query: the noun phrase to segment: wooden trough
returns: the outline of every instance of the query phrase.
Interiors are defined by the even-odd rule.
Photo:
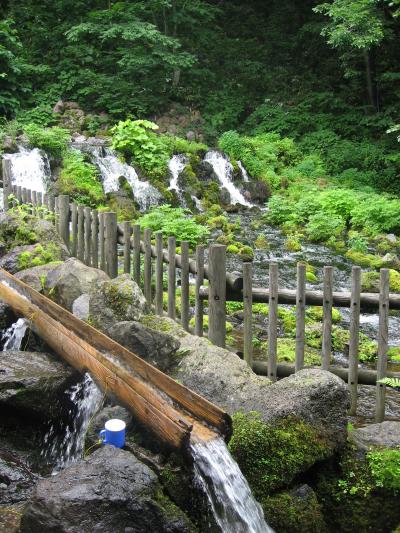
[[[183,386],[136,355],[94,328],[77,318],[69,312],[4,270],[0,268],[0,299],[11,307],[17,314],[29,320],[32,328],[52,349],[72,366],[82,372],[89,371],[100,387],[106,392],[115,394],[119,401],[127,407],[136,419],[166,444],[174,448],[186,447],[191,443],[207,440],[221,436],[228,440],[231,434],[231,420],[228,414],[196,393]]]

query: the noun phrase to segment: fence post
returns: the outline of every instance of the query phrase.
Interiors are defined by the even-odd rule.
[[[152,301],[151,287],[152,279],[152,271],[151,248],[151,232],[150,228],[144,228],[144,252],[145,250],[144,259],[144,295],[149,306],[151,305]]]
[[[251,369],[252,368],[253,360],[252,330],[252,262],[244,262],[242,267],[243,269],[243,303],[244,319],[243,330],[244,334],[243,345],[243,349],[244,359]]]
[[[99,241],[100,263],[100,269],[106,272],[106,267],[105,248],[105,244],[104,223],[104,212],[99,213]]]
[[[168,239],[168,316],[173,319],[177,318],[176,317],[176,257],[176,241],[175,237],[171,236]]]
[[[32,191],[32,206],[33,206],[32,210],[32,214],[35,215],[37,214],[37,193],[36,191]]]
[[[273,262],[269,263],[269,303],[268,326],[268,376],[272,381],[276,381],[277,377],[277,338],[278,316],[278,264]]]
[[[125,221],[123,224],[124,249],[124,273],[130,274],[131,270],[131,240],[130,242],[131,236],[131,226],[129,221]]]
[[[22,203],[22,188],[21,186],[17,186],[17,199],[20,204]]]
[[[388,333],[389,299],[390,274],[388,269],[381,269],[380,274],[380,286],[379,311],[378,351],[377,372],[376,397],[376,403],[375,422],[381,422],[384,420],[385,412],[385,407],[386,385],[378,382],[380,380],[386,377],[387,367]]]
[[[135,281],[140,288],[141,282],[141,275],[140,244],[140,225],[136,224],[133,227],[133,276]]]
[[[78,205],[78,231],[77,252],[77,256],[80,261],[84,262],[84,206],[82,205]]]
[[[91,266],[98,269],[99,257],[98,243],[99,235],[99,219],[97,210],[92,210],[92,227],[91,231],[92,235],[92,247],[91,245],[92,257]]]
[[[196,249],[196,273],[195,296],[195,334],[200,337],[203,336],[203,321],[204,307],[203,302],[200,298],[200,288],[203,284],[204,280],[204,253],[205,245],[198,245]]]
[[[110,278],[115,278],[118,274],[118,266],[117,243],[117,216],[115,212],[105,212],[104,215],[105,237],[105,249],[106,265],[107,273]]]
[[[163,314],[163,236],[162,232],[159,231],[155,233],[156,241],[156,256],[155,289],[155,310],[156,314],[162,316]]]
[[[27,204],[28,203],[27,196],[27,190],[24,186],[22,189],[22,202],[23,204]],[[54,208],[52,211],[54,212]]]
[[[299,263],[297,265],[297,282],[296,305],[296,342],[295,365],[295,372],[301,370],[304,366],[305,330],[305,300],[306,278],[306,265]]]
[[[359,362],[359,336],[360,314],[360,301],[361,279],[361,268],[358,266],[353,266],[352,271],[352,279],[350,313],[349,361],[348,384],[351,397],[351,402],[349,414],[355,416],[357,409],[358,370]]]
[[[55,227],[58,234],[60,234],[59,212],[59,198],[57,195],[54,200],[55,202],[54,206],[55,222]],[[30,190],[27,190],[28,199],[28,203],[32,203],[32,195]]]
[[[71,225],[72,235],[71,252],[72,257],[76,257],[77,252],[78,230],[78,209],[76,204],[72,202],[71,207]]]
[[[84,261],[87,266],[91,265],[91,208],[86,206],[84,209],[84,245],[85,249],[84,254]]]
[[[331,357],[332,333],[332,301],[333,279],[333,268],[330,266],[325,266],[324,271],[323,305],[323,324],[322,347],[322,370],[329,370]]]
[[[48,205],[49,211],[55,215],[55,198],[54,195],[50,194],[49,196],[48,194]],[[26,203],[27,203],[27,191],[24,187],[22,191],[23,197],[23,202]],[[55,216],[54,217],[54,225],[55,223]]]
[[[209,317],[208,339],[217,346],[225,347],[226,335],[226,245],[214,244],[209,247],[209,299],[208,303]]]
[[[189,245],[188,241],[181,241],[181,322],[182,326],[185,331],[189,331]]]
[[[69,227],[69,195],[61,195],[58,197],[59,219],[59,232],[61,237],[68,249],[70,249],[70,241],[69,236],[70,232]]]
[[[8,197],[12,192],[12,167],[11,160],[7,159],[2,159],[2,165],[3,187],[3,204],[5,212],[9,209],[9,204]]]

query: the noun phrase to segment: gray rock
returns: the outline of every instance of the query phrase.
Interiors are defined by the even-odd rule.
[[[220,192],[220,200],[221,204],[226,205],[230,204],[231,202],[231,197],[229,192],[225,187],[221,187]]]
[[[265,202],[271,195],[271,191],[265,183],[261,181],[253,181],[249,182],[241,183],[245,192],[244,195],[247,200],[261,204]]]
[[[80,296],[73,302],[72,309],[72,313],[78,318],[84,321],[87,321],[89,317],[89,304],[90,298],[89,294],[85,293]]]
[[[119,322],[107,330],[107,334],[116,341],[125,347],[161,370],[164,371],[171,367],[174,363],[176,358],[176,353],[180,345],[179,341],[167,333],[157,332],[149,328],[138,322],[128,321]]]
[[[181,359],[173,371],[173,376],[186,386],[223,408],[231,415],[239,411],[259,411],[264,422],[273,422],[288,416],[294,416],[305,421],[316,429],[333,451],[343,444],[346,438],[347,414],[349,395],[345,383],[333,374],[317,369],[303,370],[292,376],[281,380],[273,384],[267,379],[253,373],[244,361],[234,354],[224,349],[213,346],[207,339],[194,336],[184,332],[180,326],[168,318],[146,316],[141,320],[145,325],[159,331],[166,331],[180,341]]]
[[[186,139],[191,142],[194,142],[196,139],[196,135],[194,131],[188,131],[186,134]]]
[[[49,263],[44,265],[43,265],[26,269],[16,273],[16,278],[22,281],[34,289],[39,292],[43,292],[48,273],[57,267],[57,263]]]
[[[46,421],[54,417],[55,401],[66,389],[70,380],[74,374],[74,370],[69,367],[49,354],[43,353],[16,351],[6,351],[1,353],[0,364],[0,409],[13,409],[26,415]]]
[[[112,280],[100,281],[94,285],[90,293],[90,302],[89,307],[90,317],[97,327],[103,330],[108,331],[115,323],[123,321],[137,321],[147,309],[146,301],[138,285],[132,280],[128,274],[124,274]]]
[[[158,533],[189,532],[189,524],[183,513],[164,497],[160,497],[161,490],[155,474],[131,453],[109,446],[105,446],[95,452],[86,460],[72,465],[57,475],[39,482],[22,518],[20,531],[32,533],[55,532],[76,533],[100,531],[104,533],[125,533],[126,529],[139,533],[147,532]],[[161,504],[168,501],[168,512]]]
[[[379,447],[394,448],[400,445],[400,421],[385,421],[381,423],[372,424],[365,427],[353,429],[349,434],[349,439],[356,444],[359,450],[366,451],[372,447]]]
[[[392,234],[388,234],[387,233],[386,238],[390,243],[395,244],[396,244],[397,240],[397,239],[396,235],[391,233]]]
[[[400,267],[400,261],[399,257],[395,254],[391,253],[386,253],[382,258],[382,266],[386,268],[399,269]]]
[[[51,295],[53,299],[66,308],[71,311],[73,303],[78,297],[85,293],[88,293],[92,287],[96,282],[108,280],[108,276],[101,270],[89,267],[78,260],[74,258],[69,258],[65,263],[59,265],[47,275],[45,289],[47,293]]]
[[[11,307],[4,303],[0,302],[0,330],[4,330],[8,328],[11,324],[15,322],[16,318],[11,308]]]

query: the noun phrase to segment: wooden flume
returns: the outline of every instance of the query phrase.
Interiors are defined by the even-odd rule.
[[[4,270],[0,268],[0,299],[11,307],[17,315],[22,315],[30,321],[32,329],[58,354],[72,366],[82,372],[89,371],[101,388],[113,393],[132,413],[138,421],[173,448],[181,448],[195,442],[207,440],[221,436],[229,439],[231,432],[231,420],[228,414],[204,398],[180,384],[139,357],[36,291]]]

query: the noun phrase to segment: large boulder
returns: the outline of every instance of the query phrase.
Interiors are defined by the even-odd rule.
[[[400,421],[385,421],[381,423],[371,424],[367,426],[359,428],[355,428],[349,433],[349,438],[357,447],[360,451],[366,451],[373,447],[395,448],[400,446]]]
[[[73,303],[79,296],[90,291],[94,284],[108,280],[108,276],[101,270],[89,267],[78,260],[74,258],[70,258],[49,272],[46,279],[45,288],[46,293],[61,305],[71,311]]]
[[[157,332],[145,326],[139,322],[128,321],[119,322],[107,330],[108,335],[116,341],[164,372],[176,362],[176,353],[180,345],[178,340],[164,332]]]
[[[125,321],[137,321],[147,309],[146,301],[138,285],[132,280],[128,274],[124,274],[112,280],[100,281],[94,286],[90,292],[89,312],[92,323],[100,329],[107,332],[110,328],[118,322]]]
[[[61,531],[65,533],[98,532],[110,533],[145,532],[161,533],[190,532],[190,524],[183,513],[163,494],[156,476],[152,470],[141,462],[131,453],[109,446],[105,446],[92,454],[88,459],[74,464],[55,476],[39,482],[23,516],[20,532],[39,533]]]
[[[28,285],[34,289],[39,292],[43,292],[45,285],[47,277],[50,271],[57,267],[59,263],[46,263],[48,264],[33,267],[21,271],[16,273],[15,277]]]
[[[68,386],[75,373],[72,369],[59,360],[48,354],[23,351],[6,351],[1,353],[0,364],[0,410],[7,411],[11,409],[26,416],[33,417],[43,421],[47,421],[57,415],[55,399],[61,396]]]

